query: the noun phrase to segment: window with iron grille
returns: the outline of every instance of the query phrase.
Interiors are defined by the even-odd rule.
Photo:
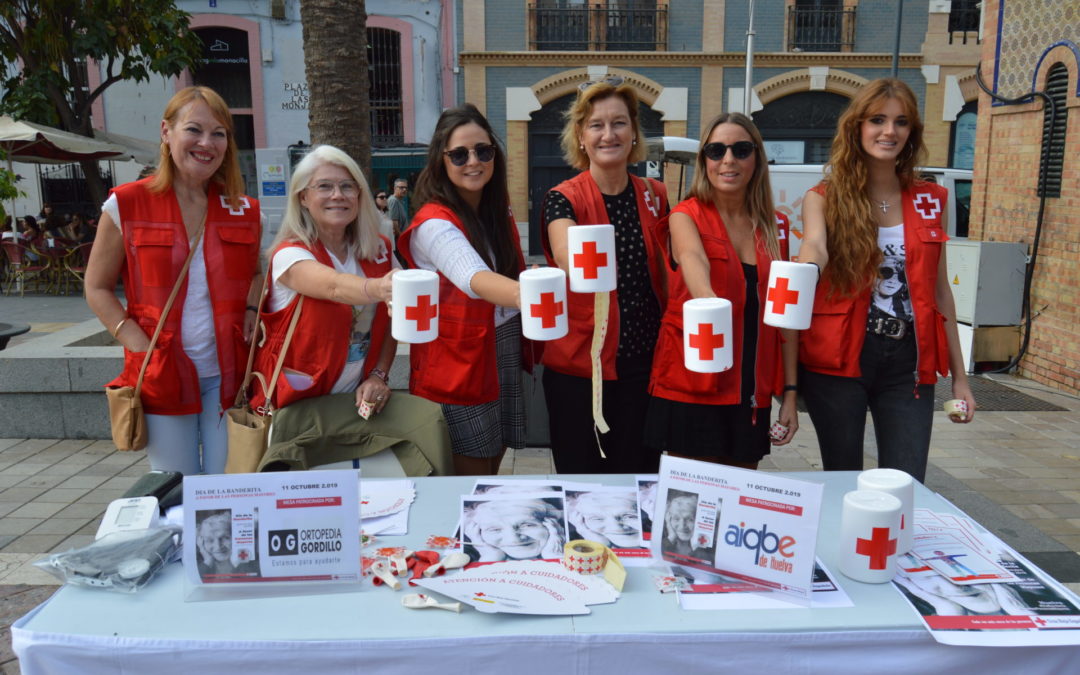
[[[1039,195],[1058,199],[1061,195],[1061,190],[1068,111],[1066,107],[1066,100],[1069,82],[1068,70],[1064,64],[1056,63],[1048,70],[1046,91],[1056,104],[1056,116],[1052,119],[1051,106],[1047,105],[1044,109],[1043,149],[1040,173],[1044,175],[1044,181],[1040,183]]]
[[[788,20],[788,51],[799,51],[832,52],[851,50],[855,42],[855,7],[844,8],[841,0],[796,0],[795,4],[789,7]]]
[[[583,51],[661,51],[666,49],[667,25],[667,4],[656,0],[608,0],[604,2],[588,2],[584,0],[538,0],[528,6],[531,36],[530,47],[537,50]]]
[[[368,49],[370,126],[373,146],[401,145],[404,141],[403,123],[400,32],[385,28],[368,27],[367,31],[368,37]]]

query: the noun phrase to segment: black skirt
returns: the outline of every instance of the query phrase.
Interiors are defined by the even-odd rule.
[[[771,421],[771,406],[753,409],[746,405],[712,405],[688,403],[651,397],[644,432],[645,444],[653,449],[690,457],[701,456],[721,456],[737,462],[757,462],[770,453],[771,447],[768,432]]]

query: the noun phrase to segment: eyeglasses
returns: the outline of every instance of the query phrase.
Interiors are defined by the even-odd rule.
[[[344,197],[351,198],[357,196],[360,190],[360,186],[356,182],[347,180],[337,183],[330,181],[321,181],[315,184],[307,186],[305,189],[314,189],[319,195],[326,196],[331,196],[334,192],[337,188]]]
[[[730,148],[735,158],[741,160],[748,158],[756,150],[756,145],[749,141],[739,141],[729,145],[719,142],[708,143],[702,149],[702,153],[709,159],[715,161],[722,160],[726,155],[729,148]]]
[[[487,144],[477,144],[471,149],[464,147],[459,147],[444,151],[444,153],[450,160],[453,165],[458,167],[463,166],[467,163],[470,153],[475,154],[476,158],[479,162],[486,163],[492,161],[495,155],[495,146]]]

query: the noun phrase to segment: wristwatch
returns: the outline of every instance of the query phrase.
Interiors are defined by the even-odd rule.
[[[377,367],[373,368],[369,371],[369,375],[378,377],[384,381],[384,383],[388,383],[388,373]]]

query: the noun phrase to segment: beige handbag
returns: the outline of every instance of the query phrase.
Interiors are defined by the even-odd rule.
[[[254,354],[261,323],[258,319],[261,313],[257,316],[256,328],[251,337],[251,344],[244,379],[238,391],[233,407],[226,411],[228,451],[225,473],[252,473],[256,471],[267,447],[272,411],[272,395],[283,365],[284,359],[302,308],[304,296],[301,295],[290,324],[270,382],[266,381],[261,373],[252,371]],[[266,394],[266,405],[257,411],[252,409],[247,399],[247,390],[253,376],[259,379]]]
[[[123,451],[135,451],[144,449],[148,442],[145,415],[141,402],[140,394],[146,370],[163,327],[178,292],[185,279],[193,257],[204,230],[206,216],[192,244],[187,258],[160,317],[146,352],[135,386],[107,387],[106,394],[108,402],[112,437],[117,449]]]

